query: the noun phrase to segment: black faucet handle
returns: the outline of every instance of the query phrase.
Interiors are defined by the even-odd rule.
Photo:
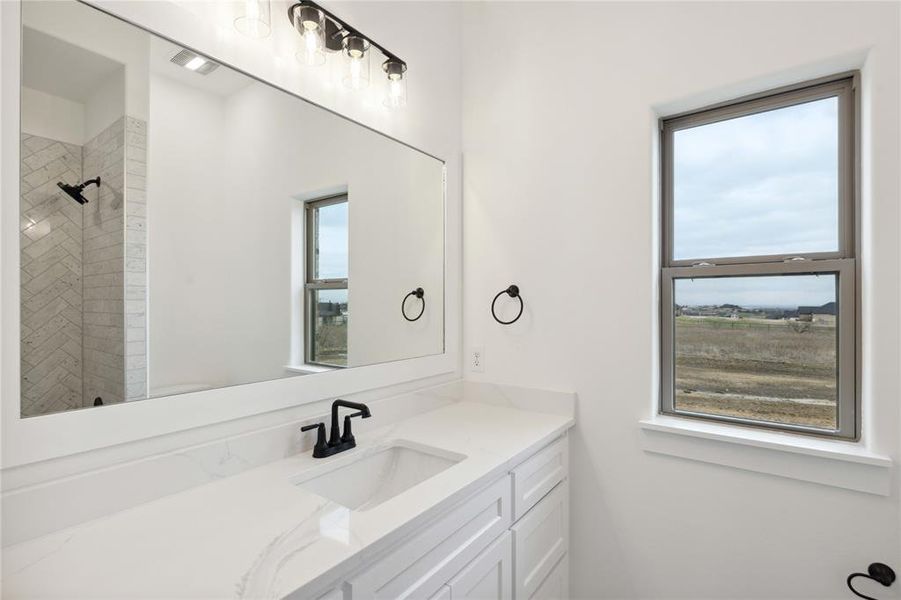
[[[305,432],[313,429],[317,429],[317,439],[314,447],[313,454],[313,458],[319,458],[327,456],[328,446],[326,442],[325,424],[322,422],[318,423],[300,427],[301,431]]]
[[[369,417],[368,412],[360,411],[351,414],[345,415],[343,434],[341,437],[342,444],[354,446],[355,444],[355,438],[353,435],[351,425],[351,419],[355,417],[361,416],[365,418]]]

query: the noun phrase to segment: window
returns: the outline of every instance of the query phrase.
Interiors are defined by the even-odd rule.
[[[306,203],[306,257],[305,310],[307,327],[305,333],[305,363],[334,367],[347,367],[348,346],[348,204],[346,195],[338,195]]]
[[[855,216],[856,128],[855,79],[853,75],[784,90],[662,120],[662,179],[663,217],[661,287],[661,413],[854,439],[858,436],[856,329],[856,220]]]

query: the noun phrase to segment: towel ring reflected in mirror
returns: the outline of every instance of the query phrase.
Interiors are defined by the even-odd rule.
[[[404,318],[410,322],[414,322],[420,319],[424,313],[426,305],[423,288],[417,286],[417,288],[408,293],[403,299],[401,305],[401,311]],[[408,316],[406,312],[406,302],[411,297],[415,297],[421,300],[421,308],[418,314],[414,317]]]
[[[504,289],[495,296],[491,304],[491,313],[493,317],[499,324],[506,325],[512,324],[519,320],[524,310],[524,305],[522,297],[521,298],[519,287],[512,283],[508,288]],[[518,299],[520,304],[518,313],[513,319],[506,321],[502,320],[497,316],[496,309],[496,304],[499,298],[506,293],[510,298],[514,298]]]

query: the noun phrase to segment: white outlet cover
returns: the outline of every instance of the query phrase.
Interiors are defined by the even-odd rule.
[[[475,346],[471,348],[469,359],[469,364],[471,372],[484,372],[485,357],[484,348],[481,346]]]

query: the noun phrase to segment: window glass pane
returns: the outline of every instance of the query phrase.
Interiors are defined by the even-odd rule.
[[[673,258],[680,259],[777,255],[838,250],[838,99],[834,97],[747,116],[676,131],[673,135]]]
[[[676,410],[830,429],[837,428],[837,274],[678,279],[674,283],[674,315],[675,381],[674,406]]]
[[[316,290],[312,291],[313,301],[312,335],[311,344],[312,362],[329,365],[342,366],[347,366],[347,344],[348,316],[347,289],[338,290]]]
[[[341,203],[324,206],[317,209],[317,245],[316,278],[321,279],[343,279],[348,277],[348,202]]]

